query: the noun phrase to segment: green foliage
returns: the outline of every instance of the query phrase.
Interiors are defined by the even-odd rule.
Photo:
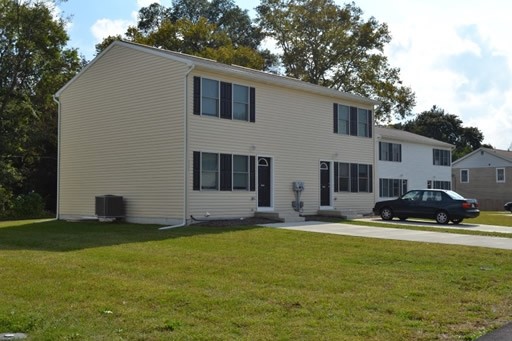
[[[401,84],[398,68],[392,68],[383,52],[384,48],[391,40],[387,25],[381,24],[373,17],[364,22],[362,18],[363,11],[352,3],[339,6],[332,0],[263,0],[257,8],[259,24],[265,33],[274,39],[281,52],[281,61],[287,75],[309,82],[376,99],[381,102],[375,113],[376,119],[385,122],[394,117],[403,118],[409,115],[415,104],[415,96],[411,89]]]
[[[134,42],[212,59],[228,64],[235,64],[261,70],[274,63],[275,57],[267,50],[257,51],[264,36],[257,27],[253,26],[246,10],[242,10],[230,0],[220,0],[209,2],[205,0],[178,0],[173,2],[173,7],[167,8],[156,3],[140,9],[137,27],[129,27],[124,36],[110,36],[95,46],[98,53],[105,49],[112,41],[123,39]]]
[[[38,193],[32,192],[31,193],[18,195],[13,201],[12,206],[11,212],[11,216],[15,218],[30,218],[41,217],[44,212],[44,202],[42,197]]]
[[[393,127],[405,130],[417,134],[428,137],[454,145],[455,147],[452,154],[452,160],[456,160],[461,157],[481,147],[483,139],[483,133],[476,127],[462,127],[463,122],[456,115],[445,113],[444,110],[434,105],[429,111],[425,111],[421,113],[413,119],[402,124],[398,124]]]
[[[51,1],[28,1],[0,0],[0,186],[13,195],[34,190],[42,193],[50,205],[54,203],[55,194],[57,134],[57,107],[51,96],[72,77],[82,65],[76,50],[65,47],[68,40],[63,19],[53,17]]]

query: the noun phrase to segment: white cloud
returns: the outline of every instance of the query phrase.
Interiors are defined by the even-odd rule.
[[[129,26],[137,26],[137,18],[138,12],[134,10],[131,14],[131,20],[121,19],[111,19],[103,18],[96,21],[91,27],[91,31],[97,43],[101,42],[105,38],[109,36],[121,35],[125,35],[124,34]]]
[[[488,0],[484,2],[476,0],[455,1],[433,0],[427,2],[420,0],[389,0],[376,3],[372,0],[360,0],[357,4],[364,11],[366,16],[374,16],[379,22],[388,24],[393,40],[384,53],[389,57],[390,66],[401,68],[401,79],[416,92],[417,105],[413,112],[419,113],[430,109],[434,104],[451,114],[459,116],[465,126],[477,127],[484,135],[484,143],[488,143],[499,149],[507,149],[512,141],[512,82],[507,80],[512,78],[512,44],[508,44],[509,38],[508,17],[512,8],[499,0]]]
[[[156,3],[160,4],[160,1],[158,0],[137,0],[137,4],[138,8],[144,7],[148,7],[150,5],[154,3]]]

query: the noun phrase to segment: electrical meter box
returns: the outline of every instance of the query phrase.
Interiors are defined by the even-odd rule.
[[[304,182],[302,181],[294,181],[293,184],[293,190],[296,191],[304,191]]]

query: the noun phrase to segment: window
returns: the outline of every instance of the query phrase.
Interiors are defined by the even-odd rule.
[[[340,192],[349,192],[350,190],[350,164],[348,163],[335,163],[337,164],[339,169],[338,174],[339,184],[338,188]]]
[[[219,82],[214,80],[203,78],[202,81],[202,90],[201,94],[202,94],[201,100],[202,104],[202,109],[201,111],[202,115],[213,116],[219,116]]]
[[[334,133],[338,134],[356,136],[367,137],[372,138],[372,127],[373,123],[371,110],[348,106],[334,103],[333,107],[334,123]]]
[[[435,181],[433,182],[434,186],[433,189],[440,189],[451,190],[451,182],[449,181]]]
[[[496,182],[500,183],[504,183],[505,181],[505,169],[503,168],[497,168],[496,171]]]
[[[255,191],[255,157],[242,155],[222,154],[193,151],[193,190],[214,190],[227,191],[238,190]]]
[[[447,150],[433,149],[433,163],[434,165],[445,166],[450,166],[451,164],[451,155],[450,151]]]
[[[467,169],[461,169],[460,172],[460,182],[463,183],[469,183],[469,170]]]
[[[368,110],[364,109],[359,109],[358,107],[357,112],[357,117],[358,122],[357,129],[357,135],[359,136],[368,137],[368,126],[369,122],[368,117]]]
[[[219,182],[219,173],[218,154],[210,153],[202,153],[201,166],[201,189],[208,189],[217,190]]]
[[[339,105],[338,108],[338,133],[340,134],[344,134],[348,135],[349,133],[349,107],[344,105]]]
[[[360,164],[359,166],[358,164],[358,192],[369,192],[369,178],[370,180],[369,173],[369,166]]]
[[[407,179],[392,179],[381,178],[379,181],[379,197],[399,197],[407,192]]]
[[[388,161],[401,162],[401,144],[390,143],[384,142],[379,142],[379,160],[384,161]]]
[[[249,88],[245,86],[237,85],[235,84],[233,87],[233,119],[248,121],[249,115]]]
[[[200,115],[218,117],[223,119],[236,120],[255,122],[255,88],[236,84],[198,77],[195,76],[193,86],[193,114]]]
[[[249,171],[248,156],[234,155],[233,158],[233,190],[248,190],[249,186]]]
[[[364,164],[352,164],[350,163],[334,162],[334,192],[365,192],[369,193],[373,192],[372,171],[372,165]]]

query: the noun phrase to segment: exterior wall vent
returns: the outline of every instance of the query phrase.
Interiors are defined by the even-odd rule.
[[[123,198],[122,196],[110,195],[104,195],[100,196],[95,196],[95,213],[98,218],[124,218],[125,214]]]

